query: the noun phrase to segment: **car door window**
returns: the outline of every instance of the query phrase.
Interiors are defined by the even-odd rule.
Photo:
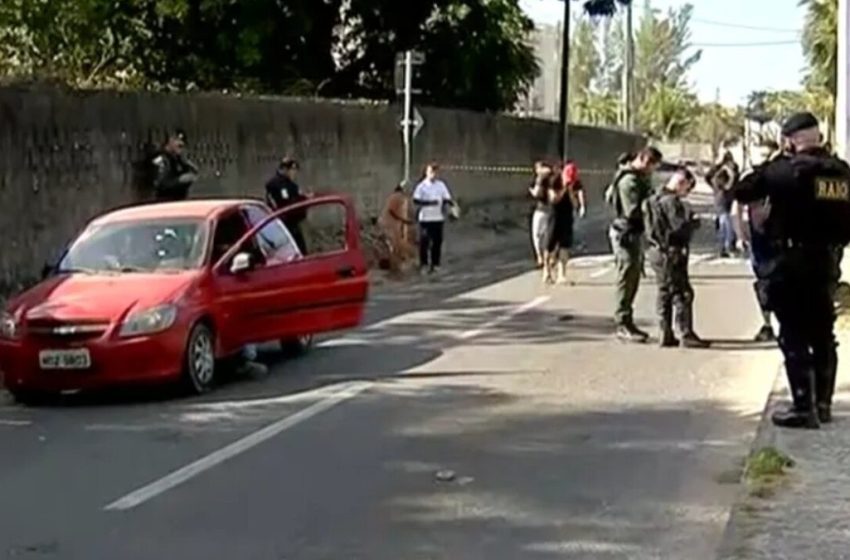
[[[281,220],[273,219],[258,231],[255,237],[255,242],[264,255],[267,267],[287,263],[301,258],[302,256],[290,233]],[[257,226],[271,215],[267,210],[259,206],[247,206],[242,210],[251,227]]]
[[[345,205],[338,201],[328,201],[309,207],[308,219],[302,223],[302,229],[305,237],[309,255],[318,256],[343,253],[348,250],[347,237],[347,214]]]
[[[219,218],[213,238],[212,263],[217,263],[249,230],[249,226],[242,214],[235,210]],[[264,264],[265,259],[262,252],[259,250],[253,240],[250,240],[242,250],[251,254],[256,265],[260,265]]]

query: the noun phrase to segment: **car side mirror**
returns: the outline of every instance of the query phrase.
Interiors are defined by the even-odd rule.
[[[240,274],[248,271],[252,268],[251,255],[243,252],[235,255],[231,263],[230,270],[231,274]]]

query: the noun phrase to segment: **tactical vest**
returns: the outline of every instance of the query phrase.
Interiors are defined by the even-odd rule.
[[[649,196],[642,204],[642,209],[646,238],[649,244],[659,249],[666,250],[671,246],[671,229],[665,213],[661,206],[663,197],[668,196],[676,196],[669,193],[661,192]]]
[[[845,245],[850,243],[850,167],[843,160],[823,154],[801,153],[793,156],[790,160],[797,187],[794,192],[792,203],[784,228],[789,239],[802,242],[830,245]]]

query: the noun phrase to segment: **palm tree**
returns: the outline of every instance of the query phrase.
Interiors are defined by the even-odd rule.
[[[836,89],[837,65],[837,34],[838,0],[801,0],[800,5],[806,7],[807,11],[802,38],[804,53],[809,63],[810,68],[806,80],[807,86],[815,88],[823,88],[835,95]]]
[[[641,127],[653,137],[667,141],[676,138],[680,138],[692,123],[697,102],[694,95],[668,84],[661,84],[648,94],[638,116]]]
[[[831,125],[835,118],[835,99],[837,87],[838,17],[838,0],[801,0],[800,5],[807,9],[802,38],[804,52],[809,64],[809,71],[805,78],[807,104],[826,124]],[[827,126],[827,136],[831,141],[834,134],[831,126]]]

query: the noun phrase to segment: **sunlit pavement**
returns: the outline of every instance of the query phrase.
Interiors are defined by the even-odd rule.
[[[442,278],[382,289],[375,294],[364,329],[323,340],[311,355],[281,363],[271,348],[265,356],[275,364],[270,379],[233,381],[206,398],[69,402],[46,408],[26,409],[0,401],[0,558],[123,559],[370,559],[665,558],[711,559],[737,489],[734,482],[780,360],[778,351],[748,342],[759,326],[749,271],[744,262],[699,256],[693,258],[698,328],[704,337],[720,341],[713,350],[693,351],[621,344],[612,339],[613,269],[610,257],[585,258],[573,264],[575,287],[546,287],[520,263],[479,262],[473,270],[450,269]],[[654,334],[652,277],[639,293],[638,318]]]

